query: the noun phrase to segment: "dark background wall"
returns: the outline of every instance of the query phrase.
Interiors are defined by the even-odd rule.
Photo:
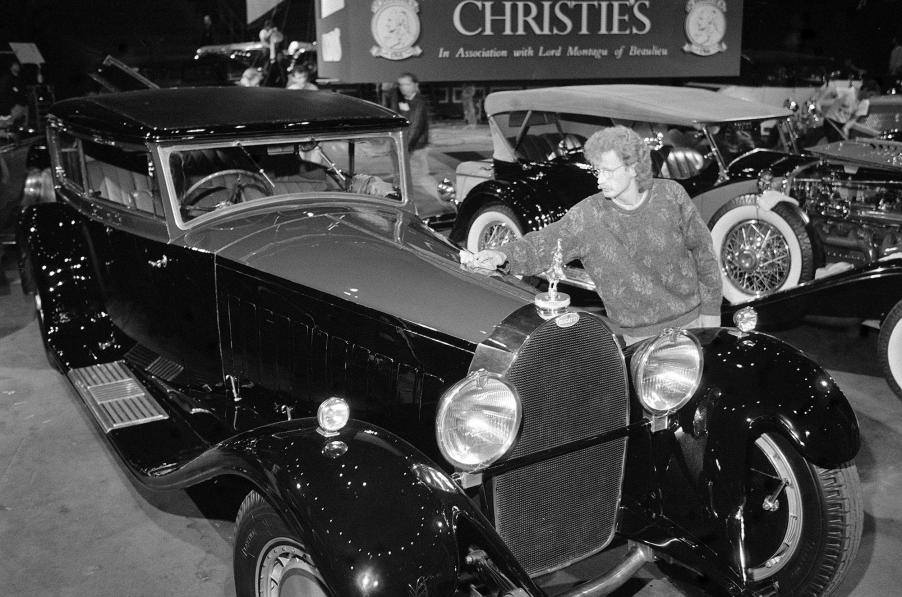
[[[200,41],[203,14],[210,14],[214,18],[219,43],[255,40],[261,22],[244,25],[244,0],[0,0],[0,41],[36,41],[47,61],[46,78],[57,87],[58,96],[70,95],[78,90],[86,74],[108,53],[134,64],[152,60],[184,59],[191,56]],[[897,32],[902,36],[902,0],[744,0],[743,48],[790,50],[850,59],[873,75],[882,75],[886,68],[893,35]],[[284,0],[273,16],[289,39],[312,41],[314,37],[313,0]]]
[[[63,97],[77,93],[84,84],[85,73],[91,71],[108,53],[133,65],[189,59],[200,44],[203,26],[202,15],[209,14],[213,19],[217,43],[256,41],[264,16],[249,25],[245,25],[245,0],[0,0],[0,42],[36,42],[46,61],[45,78],[57,88],[57,97]],[[272,15],[276,23],[286,34],[287,39],[314,40],[313,0],[284,0]]]

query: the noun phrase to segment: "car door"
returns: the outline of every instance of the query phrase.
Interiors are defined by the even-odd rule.
[[[153,173],[160,170],[149,166],[150,154],[142,147],[108,146],[84,139],[86,206],[94,215],[89,234],[109,313],[114,323],[139,344],[145,358],[174,376],[186,370],[194,372],[194,380],[213,383],[219,381],[219,361],[213,278],[212,255],[187,249],[179,244],[170,242],[160,187]]]

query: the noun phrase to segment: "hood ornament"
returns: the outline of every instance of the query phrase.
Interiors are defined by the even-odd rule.
[[[558,282],[564,278],[563,265],[563,254],[561,240],[558,239],[551,266],[545,273],[549,281],[549,287],[547,292],[536,294],[534,301],[539,316],[546,320],[551,319],[565,313],[570,303],[570,298],[568,294],[557,291]]]

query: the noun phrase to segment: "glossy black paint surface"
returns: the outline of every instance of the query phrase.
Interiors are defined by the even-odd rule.
[[[726,322],[739,308],[751,305],[759,314],[760,329],[774,329],[793,324],[806,315],[833,317],[849,317],[882,320],[893,306],[902,298],[902,261],[888,260],[858,267],[827,277],[800,284],[790,289],[769,295],[743,304],[731,305],[724,304],[723,315]]]

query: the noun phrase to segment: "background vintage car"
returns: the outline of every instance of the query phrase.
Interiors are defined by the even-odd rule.
[[[581,152],[581,142],[598,128],[615,124],[630,126],[648,140],[660,176],[675,179],[687,189],[711,229],[723,273],[726,319],[742,305],[751,304],[757,308],[761,324],[772,328],[791,324],[806,315],[844,316],[872,321],[881,328],[878,352],[889,385],[902,398],[902,273],[894,261],[879,260],[898,253],[900,242],[900,147],[890,142],[867,145],[848,143],[798,152],[787,109],[727,97],[701,89],[635,85],[604,85],[503,92],[487,98],[494,148],[493,159],[459,164],[456,185],[459,210],[449,238],[473,251],[500,244],[558,219],[575,203],[598,189]],[[568,282],[590,291],[594,286],[579,268],[567,269]],[[759,185],[780,189],[784,194],[760,195]],[[841,273],[835,262],[848,262],[858,267]],[[724,133],[732,133],[733,144],[724,143]]]
[[[774,324],[789,323],[805,315],[855,317],[879,327],[878,354],[887,381],[896,394],[902,399],[902,142],[858,139],[809,148],[806,156],[785,156],[763,169],[759,180],[760,194],[749,195],[732,207],[726,205],[712,222],[712,232],[724,275],[725,296],[738,305],[753,304],[764,320]],[[785,269],[770,267],[778,258],[797,264],[800,274],[798,282],[778,293],[784,286]]]
[[[541,315],[530,291],[514,278],[487,276],[461,267],[457,248],[425,226],[410,208],[404,120],[382,107],[329,93],[237,88],[139,91],[68,100],[52,108],[49,140],[58,201],[30,206],[20,219],[23,285],[32,290],[48,357],[70,381],[100,429],[138,481],[154,489],[172,489],[216,479],[238,496],[236,507],[235,575],[238,594],[371,595],[543,595],[542,579],[611,545],[628,542],[627,555],[608,572],[563,594],[600,594],[617,586],[657,551],[702,572],[729,591],[785,589],[795,594],[826,592],[839,583],[856,552],[863,522],[855,454],[860,443],[855,415],[830,375],[799,352],[771,336],[731,328],[669,332],[627,348],[605,318],[582,310]]]
[[[574,203],[597,191],[596,181],[581,152],[582,142],[599,128],[621,123],[636,130],[650,145],[657,176],[678,180],[693,198],[705,222],[726,203],[755,191],[759,164],[771,163],[773,156],[797,151],[789,122],[792,112],[783,108],[726,97],[710,91],[696,88],[647,85],[595,85],[499,92],[488,96],[485,104],[492,131],[493,159],[459,164],[455,192],[459,210],[449,237],[471,250],[496,245],[560,218]],[[571,281],[580,282],[575,271]]]

